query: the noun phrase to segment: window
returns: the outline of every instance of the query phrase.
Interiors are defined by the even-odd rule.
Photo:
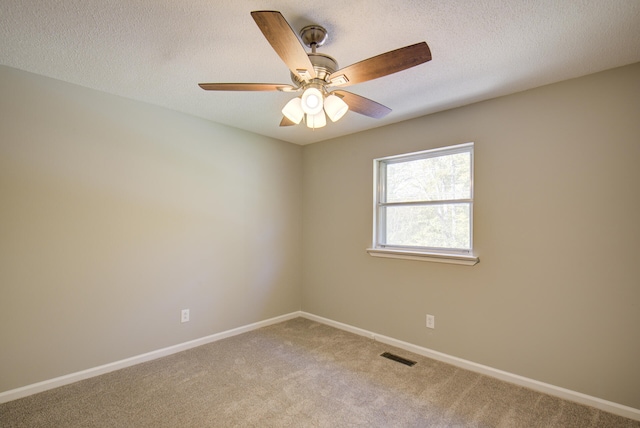
[[[473,256],[473,142],[460,145],[414,153],[382,158],[374,160],[374,231],[373,248],[368,250],[370,254],[377,256],[439,261],[471,265],[478,262],[477,257]]]

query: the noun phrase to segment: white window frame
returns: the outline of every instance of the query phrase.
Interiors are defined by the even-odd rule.
[[[366,250],[372,256],[380,257],[427,261],[469,265],[474,265],[479,262],[479,258],[473,254],[473,212],[474,190],[474,142],[416,152],[374,159],[373,232],[373,238],[372,247]],[[450,249],[410,246],[398,246],[383,244],[385,228],[384,208],[391,206],[413,205],[422,206],[461,202],[469,204],[470,214],[469,234],[470,244],[470,249]],[[386,165],[454,154],[469,152],[471,157],[470,198],[466,199],[389,203],[384,200],[386,192],[386,179],[385,175]]]

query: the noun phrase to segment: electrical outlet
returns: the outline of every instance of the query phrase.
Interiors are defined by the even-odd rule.
[[[434,329],[435,327],[435,316],[433,315],[427,314],[426,317],[426,327],[429,328]]]
[[[184,323],[189,321],[190,319],[190,313],[189,309],[183,309],[181,312],[181,322]]]

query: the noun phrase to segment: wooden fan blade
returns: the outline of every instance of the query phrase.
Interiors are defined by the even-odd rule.
[[[347,91],[336,90],[332,93],[342,98],[344,102],[348,105],[350,110],[360,114],[374,118],[381,118],[389,114],[392,110],[385,106],[369,99]]]
[[[336,71],[330,75],[330,80],[333,86],[346,86],[371,80],[391,74],[413,67],[431,60],[431,53],[426,41],[416,44],[397,49],[359,62]]]
[[[295,90],[296,88],[290,85],[284,84],[258,83],[199,83],[198,85],[205,90],[230,91],[260,91]]]
[[[265,37],[272,47],[295,76],[299,76],[306,81],[315,78],[316,74],[312,64],[302,44],[295,33],[280,12],[274,11],[252,11],[251,15]]]
[[[283,116],[279,126],[284,127],[288,126],[292,126],[296,125],[296,124],[285,116]]]

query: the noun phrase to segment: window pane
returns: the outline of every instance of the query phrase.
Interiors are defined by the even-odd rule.
[[[383,208],[386,212],[386,241],[383,245],[404,246],[418,246],[425,247],[470,250],[470,204],[466,203],[459,204],[449,204],[422,206],[400,206]]]
[[[471,154],[467,152],[459,153],[404,162],[394,163],[388,163],[386,167],[386,202],[433,201],[442,200],[471,199]]]

